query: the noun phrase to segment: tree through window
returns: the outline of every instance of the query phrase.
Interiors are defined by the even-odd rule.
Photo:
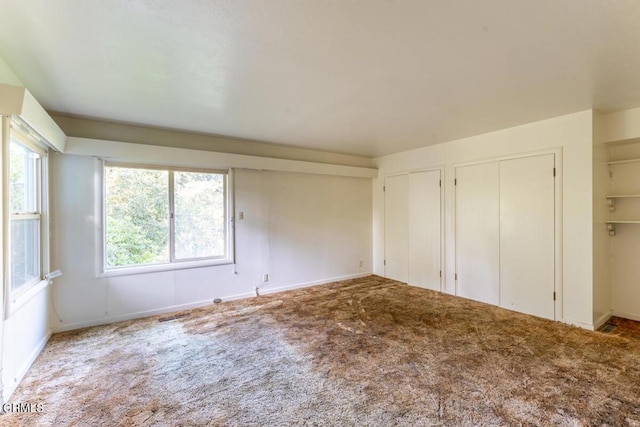
[[[227,174],[222,172],[177,170],[157,168],[149,166],[134,166],[118,164],[105,164],[105,215],[106,269],[209,259],[225,259],[228,255],[227,202]]]

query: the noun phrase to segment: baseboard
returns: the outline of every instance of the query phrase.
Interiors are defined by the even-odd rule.
[[[132,313],[124,315],[107,317],[87,321],[68,324],[62,324],[53,327],[53,332],[56,333],[89,327],[98,326],[130,320],[154,316],[156,315],[202,307],[213,303],[213,299],[209,299],[190,303],[178,305],[151,310]],[[223,298],[224,301],[236,300],[253,296],[253,293],[243,293]]]
[[[575,320],[567,318],[564,318],[560,320],[560,322],[568,324],[582,328],[588,330],[593,331],[596,329],[593,324],[590,324]]]
[[[595,330],[599,330],[603,325],[605,325],[612,316],[613,315],[611,311],[604,314],[597,319],[594,323]]]
[[[30,368],[45,347],[53,332],[50,329],[43,338],[37,345],[29,356],[18,370],[15,376],[16,380],[9,384],[4,384],[4,390],[2,390],[3,398],[3,402],[8,402],[10,398],[15,391]]]
[[[118,316],[105,317],[86,321],[68,324],[60,324],[53,327],[53,333],[57,333],[84,328],[105,325],[130,320],[154,316],[156,315],[191,309],[197,308],[209,305],[213,303],[213,299],[209,299],[196,302],[139,312]],[[260,293],[264,295],[289,290],[324,284],[338,281],[369,276],[373,273],[367,272],[319,280],[266,289],[260,289]],[[246,292],[221,298],[224,301],[231,301],[255,296],[254,292]]]
[[[364,277],[371,276],[372,274],[370,271],[365,273],[360,273],[336,277],[332,278],[289,285],[281,286],[274,288],[270,288],[260,289],[259,292],[263,295],[281,292],[285,291],[330,283],[340,281]]]
[[[640,314],[636,313],[620,312],[614,310],[611,314],[613,316],[622,318],[636,321],[640,321]]]

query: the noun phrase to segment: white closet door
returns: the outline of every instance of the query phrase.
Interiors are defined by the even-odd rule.
[[[439,291],[441,287],[440,271],[441,267],[441,215],[440,170],[409,174],[409,272],[408,284]]]
[[[483,164],[465,166],[456,168],[456,263],[457,279],[456,294],[463,297],[495,305],[499,305],[499,240],[499,162],[492,162]]]
[[[386,177],[385,182],[385,276],[386,277],[403,282],[408,282],[408,175],[400,175],[402,176]]]
[[[553,172],[554,164],[554,154],[548,154],[504,161],[500,161],[500,271],[501,287],[500,296],[501,306],[521,312],[551,319],[555,317],[555,304],[553,298],[555,287],[554,271],[555,267],[554,240],[555,189]]]

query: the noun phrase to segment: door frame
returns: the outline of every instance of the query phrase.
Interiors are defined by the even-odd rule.
[[[386,264],[384,261],[387,257],[386,232],[387,223],[386,218],[387,205],[386,200],[386,179],[392,177],[407,175],[408,176],[415,173],[438,171],[440,175],[440,263],[440,267],[441,275],[439,283],[439,291],[443,292],[446,281],[446,264],[445,259],[446,255],[445,248],[445,196],[444,192],[445,180],[445,165],[415,169],[385,174],[381,176],[383,185],[383,231],[382,235],[383,255],[383,269],[385,277],[387,277]]]
[[[461,167],[470,166],[516,159],[552,154],[554,155],[555,174],[554,187],[554,289],[555,294],[554,309],[554,320],[559,321],[564,321],[563,314],[563,282],[562,278],[563,266],[563,259],[562,252],[563,248],[562,235],[563,230],[562,213],[563,164],[562,157],[562,147],[549,149],[530,151],[508,155],[488,158],[465,162],[456,163],[452,164],[454,180],[457,180],[457,169]],[[452,209],[453,219],[452,224],[454,240],[454,271],[457,276],[459,263],[458,258],[458,249],[457,210],[458,196],[457,185],[454,185],[453,204]],[[458,297],[458,283],[454,275],[454,294]]]

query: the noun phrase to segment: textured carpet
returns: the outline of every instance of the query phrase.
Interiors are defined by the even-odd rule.
[[[41,413],[13,413],[0,416],[1,425],[111,426],[118,425],[220,425],[243,426],[288,425],[616,425],[640,425],[640,336],[591,332],[371,276],[364,278],[210,306],[206,308],[183,312],[178,316],[161,316],[54,335],[12,398],[11,403],[41,403]]]

